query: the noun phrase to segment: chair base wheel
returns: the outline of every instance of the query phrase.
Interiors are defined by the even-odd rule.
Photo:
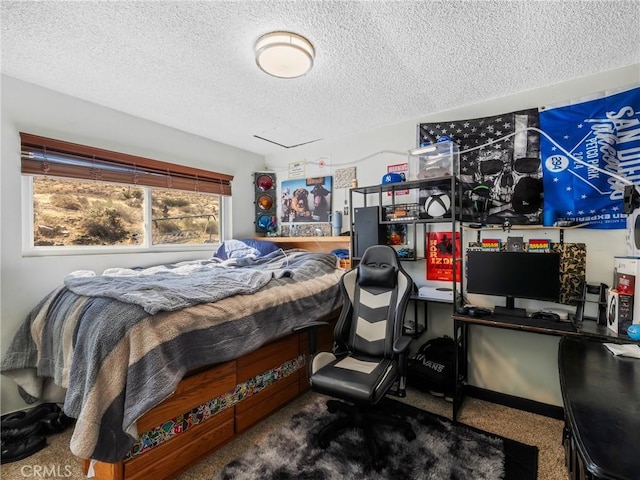
[[[409,441],[414,441],[412,440],[416,439],[416,435],[414,431],[412,430],[410,431],[405,431],[405,439]]]
[[[339,411],[344,410],[342,407],[343,403],[339,401],[335,400],[331,399],[333,400],[329,400],[326,402],[327,410],[328,412],[333,414],[338,412]]]
[[[322,427],[316,436],[317,444],[320,448],[325,449],[329,446],[330,442],[338,432],[346,428],[357,428],[363,431],[366,448],[370,455],[371,466],[375,471],[380,472],[386,464],[385,458],[381,456],[373,425],[384,425],[402,432],[407,441],[411,441],[417,438],[411,424],[405,420],[377,412],[374,408],[367,408],[331,399],[326,403],[329,413],[344,412],[331,422]]]

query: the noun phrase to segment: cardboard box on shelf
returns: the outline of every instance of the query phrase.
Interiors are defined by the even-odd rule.
[[[640,324],[640,258],[628,257],[614,257],[614,268],[613,289],[619,293],[619,300],[618,305],[624,309],[620,314],[626,318],[630,319],[630,323]]]
[[[607,328],[617,334],[626,335],[628,327],[633,323],[633,318],[634,296],[628,294],[622,293],[618,290],[614,289],[609,289],[607,299]]]

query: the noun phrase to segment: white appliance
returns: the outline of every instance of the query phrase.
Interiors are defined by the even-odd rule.
[[[627,216],[626,241],[627,251],[627,255],[640,258],[640,208],[636,208],[632,213]]]
[[[421,299],[437,301],[444,302],[453,302],[453,289],[444,287],[437,287],[423,286],[418,289],[418,295]]]

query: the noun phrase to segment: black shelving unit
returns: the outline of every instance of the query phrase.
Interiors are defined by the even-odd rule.
[[[457,278],[458,263],[460,266],[460,272],[464,272],[462,253],[463,249],[462,206],[462,189],[457,173],[458,163],[458,146],[453,142],[441,142],[423,151],[409,154],[411,164],[411,158],[421,166],[428,166],[422,170],[419,169],[418,174],[429,177],[409,181],[350,188],[349,199],[352,237],[351,254],[352,265],[356,265],[359,259],[354,248],[354,239],[359,234],[355,223],[354,208],[379,206],[378,225],[395,225],[400,224],[408,226],[408,233],[414,253],[412,257],[400,259],[406,261],[420,260],[426,258],[417,256],[418,230],[421,230],[424,254],[427,255],[426,236],[430,224],[450,224],[453,237],[452,263],[453,273],[454,310],[463,289],[462,282],[464,278]],[[450,207],[446,216],[436,217],[430,216],[425,207],[425,199],[420,196],[420,191],[424,193],[440,191],[449,195]],[[427,176],[432,171],[437,171],[442,176]],[[459,250],[456,245],[455,236],[459,234]],[[404,197],[415,200],[406,201]]]

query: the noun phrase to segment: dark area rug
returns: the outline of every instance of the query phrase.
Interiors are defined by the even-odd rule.
[[[411,423],[418,438],[409,443],[401,433],[383,425],[377,429],[381,452],[388,461],[380,473],[372,469],[361,432],[354,429],[341,431],[324,451],[316,444],[315,433],[335,416],[327,411],[325,404],[327,397],[314,395],[311,401],[285,425],[259,444],[248,450],[244,455],[228,464],[218,476],[217,480],[381,480],[535,480],[537,476],[538,448],[530,446],[467,426],[453,423],[448,419],[393,400],[387,400],[381,408],[393,415],[404,418]]]

